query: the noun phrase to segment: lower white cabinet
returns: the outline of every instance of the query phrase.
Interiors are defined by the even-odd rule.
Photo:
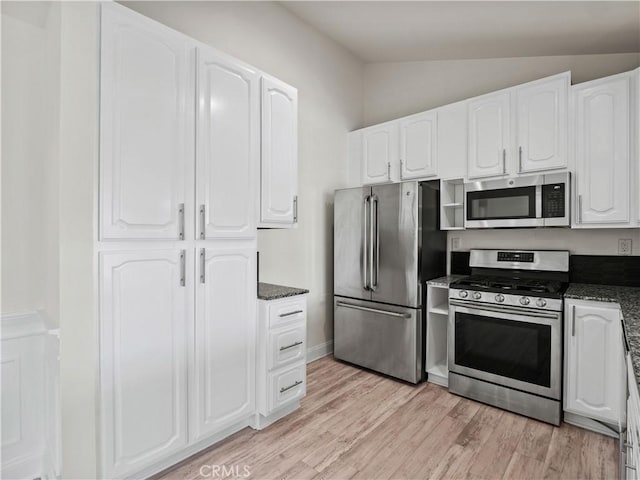
[[[258,300],[259,311],[256,371],[257,381],[257,412],[254,426],[259,429],[265,427],[299,407],[299,401],[306,395],[306,351],[307,347],[306,334],[306,294],[274,300]]]
[[[101,475],[104,479],[152,475],[230,433],[251,423],[255,412],[256,267],[255,262],[255,242],[208,242],[205,248],[150,248],[100,252],[100,331]]]
[[[619,424],[623,415],[624,393],[626,389],[625,378],[624,355],[621,339],[621,314],[618,304],[612,303],[565,299],[565,372],[564,411],[615,425]]]

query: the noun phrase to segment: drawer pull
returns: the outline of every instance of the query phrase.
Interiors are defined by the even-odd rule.
[[[289,312],[287,313],[279,314],[279,317],[285,317],[301,313],[303,313],[303,310],[297,310],[295,311]]]
[[[302,341],[298,341],[290,345],[281,347],[280,348],[279,350],[282,351],[295,347],[302,344],[303,343]]]
[[[632,465],[628,464],[625,464],[625,468],[636,471],[636,467]]]
[[[283,393],[303,383],[302,381],[296,381],[295,383],[287,387],[283,387],[280,389],[280,393]]]

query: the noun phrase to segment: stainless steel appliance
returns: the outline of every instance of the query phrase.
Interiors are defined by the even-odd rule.
[[[424,377],[424,317],[422,309],[426,292],[422,282],[446,274],[446,232],[439,231],[439,181],[425,182],[408,182],[339,190],[335,192],[334,215],[334,357],[413,383],[419,383]]]
[[[533,175],[513,178],[465,183],[465,228],[537,227],[570,226],[570,173],[559,173],[557,174]]]
[[[557,425],[561,419],[563,294],[568,284],[569,252],[561,251],[470,250],[471,275],[451,284],[449,292],[450,305],[448,339],[449,388],[451,392]]]

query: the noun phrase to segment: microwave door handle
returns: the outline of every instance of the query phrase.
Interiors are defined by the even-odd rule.
[[[542,185],[536,185],[535,196],[535,212],[536,218],[541,218],[543,217],[542,212]]]

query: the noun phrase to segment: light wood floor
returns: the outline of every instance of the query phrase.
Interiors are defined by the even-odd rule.
[[[527,479],[550,478],[573,479],[618,479],[618,447],[617,440],[565,424],[558,428],[453,395],[443,388],[429,383],[413,386],[397,382],[325,357],[308,366],[308,393],[299,410],[260,432],[247,428],[200,454],[189,459],[163,475],[163,479],[221,478],[221,470],[214,476],[211,465],[225,466],[231,477],[243,475],[245,466],[250,470],[249,479],[427,479],[436,478]]]

